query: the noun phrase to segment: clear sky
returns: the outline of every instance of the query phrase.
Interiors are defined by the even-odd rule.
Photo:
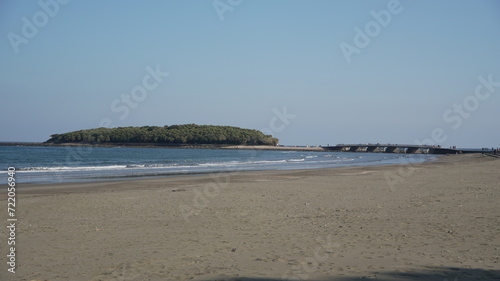
[[[51,134],[104,126],[108,127],[181,124],[190,123],[235,126],[263,130],[278,137],[284,145],[320,145],[344,143],[435,143],[443,146],[476,147],[500,146],[500,1],[411,1],[407,0],[357,1],[266,0],[148,1],[69,1],[65,0],[17,1],[0,1],[0,86],[1,104],[0,141],[46,141]]]

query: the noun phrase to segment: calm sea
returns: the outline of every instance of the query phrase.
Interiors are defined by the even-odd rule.
[[[91,147],[82,148],[68,147],[35,147],[13,146],[0,146],[0,179],[0,184],[6,184],[8,167],[16,167],[16,180],[21,183],[43,183],[74,182],[98,180],[161,176],[218,172],[252,170],[314,169],[319,168],[349,166],[416,163],[432,160],[436,157],[431,155],[409,154],[360,153],[279,151],[241,150],[181,149],[145,148],[113,148]]]

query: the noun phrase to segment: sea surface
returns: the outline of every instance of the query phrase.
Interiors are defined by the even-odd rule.
[[[100,180],[111,180],[142,177],[150,177],[237,171],[262,170],[311,169],[334,167],[368,165],[399,164],[417,163],[436,159],[436,155],[408,154],[325,152],[240,150],[200,149],[131,148],[125,147],[104,148],[100,147],[45,147],[23,146],[0,146],[0,184],[7,184],[7,169],[13,166],[16,170],[16,182],[21,183],[45,183],[76,182]]]

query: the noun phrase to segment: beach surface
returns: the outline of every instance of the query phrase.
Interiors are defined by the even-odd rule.
[[[16,200],[17,220],[16,229],[16,274],[7,272],[7,186],[3,184],[0,198],[3,221],[1,231],[0,280],[243,280],[252,281],[303,280],[416,280],[460,281],[469,280],[500,280],[500,160],[482,155],[443,156],[436,161],[419,164],[404,163],[400,165],[338,168],[311,170],[268,171],[135,179],[127,181],[45,185],[18,185]]]

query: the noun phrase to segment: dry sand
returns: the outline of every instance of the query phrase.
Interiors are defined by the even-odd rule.
[[[127,181],[53,185],[18,185],[17,274],[8,273],[6,264],[7,228],[1,227],[0,280],[318,280],[352,281],[363,277],[372,280],[437,280],[441,281],[486,280],[500,280],[500,219],[499,215],[500,191],[500,160],[479,155],[446,156],[432,163],[395,166],[361,167],[298,171],[273,171],[131,180]],[[1,193],[2,217],[6,217],[6,192]]]

